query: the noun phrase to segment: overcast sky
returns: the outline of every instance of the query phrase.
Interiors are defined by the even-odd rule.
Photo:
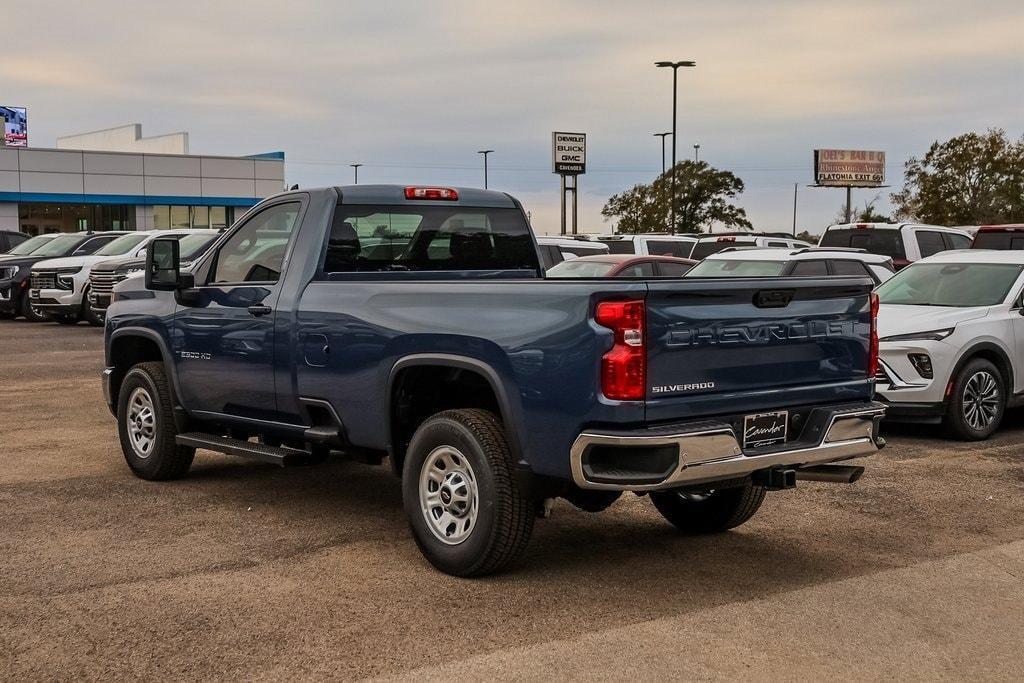
[[[550,131],[563,129],[588,133],[588,173],[581,178],[580,230],[610,231],[598,212],[609,195],[640,182],[649,182],[660,170],[660,141],[651,134],[671,128],[671,72],[652,66],[657,59],[694,59],[698,67],[680,72],[679,157],[689,157],[699,142],[702,160],[735,172],[747,183],[740,201],[758,229],[790,229],[794,183],[800,184],[798,227],[819,231],[839,212],[842,190],[809,189],[814,147],[844,147],[886,150],[889,181],[899,185],[906,157],[924,152],[933,140],[996,126],[1019,138],[1024,126],[1024,1],[984,1],[687,1],[433,1],[139,2],[36,0],[5,4],[0,70],[0,104],[28,107],[31,145],[50,147],[60,135],[139,121],[146,136],[187,129],[193,153],[237,155],[283,149],[288,182],[308,186],[351,182],[350,162],[361,161],[360,181],[483,185],[479,149],[492,148],[490,185],[521,197],[540,232],[558,229],[558,178],[550,173]],[[855,191],[855,203],[871,199],[876,191]]]

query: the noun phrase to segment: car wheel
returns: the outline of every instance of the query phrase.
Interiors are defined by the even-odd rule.
[[[445,573],[464,577],[490,574],[505,568],[521,555],[532,532],[535,513],[530,497],[521,489],[514,474],[515,464],[502,424],[492,412],[474,409],[443,411],[426,420],[416,431],[409,445],[403,468],[403,503],[417,545],[430,563]]]
[[[655,491],[650,494],[651,501],[664,518],[681,531],[691,534],[705,534],[723,532],[741,525],[753,517],[760,507],[765,497],[765,487],[748,482],[741,486],[703,491],[681,490]]]
[[[21,300],[20,313],[28,322],[43,322],[49,320],[49,316],[40,309],[32,305],[26,292],[22,295]]]
[[[164,480],[178,478],[187,474],[194,458],[196,449],[177,445],[176,440],[177,431],[173,413],[173,401],[170,387],[163,364],[158,362],[147,362],[135,365],[126,375],[119,389],[117,417],[120,442],[127,464],[136,475],[146,480]]]
[[[988,439],[1000,425],[1005,410],[1006,396],[1002,375],[996,366],[988,360],[977,358],[968,362],[958,373],[954,379],[948,402],[946,419],[947,427],[955,438],[970,441]]]
[[[83,294],[80,318],[84,320],[91,326],[103,326],[104,322],[104,312],[95,310],[92,306],[88,298],[88,289]]]

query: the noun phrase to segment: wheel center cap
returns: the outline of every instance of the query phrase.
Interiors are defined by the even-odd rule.
[[[452,502],[452,494],[450,489],[446,485],[440,489],[440,498],[443,504],[448,505]]]

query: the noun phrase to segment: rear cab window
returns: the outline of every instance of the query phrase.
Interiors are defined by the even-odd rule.
[[[340,204],[336,208],[328,241],[323,271],[329,277],[333,273],[464,271],[532,271],[539,274],[540,266],[529,227],[520,210],[513,208],[479,208],[463,206],[379,205]]]
[[[689,257],[693,247],[693,243],[687,241],[675,240],[646,240],[648,255],[669,256],[687,258]]]
[[[750,239],[721,238],[698,241],[694,246],[690,258],[699,260],[730,247],[745,246],[754,246],[756,242]]]
[[[840,228],[828,229],[824,234],[818,246],[825,247],[835,247],[863,249],[870,253],[883,255],[895,259],[906,259],[906,254],[901,233],[898,228],[881,228],[868,227],[864,228]]]
[[[609,253],[618,254],[635,254],[634,240],[600,240],[601,243],[609,247]]]
[[[1024,230],[1018,231],[987,231],[983,230],[979,231],[970,247],[976,249],[1005,250],[1024,250]]]

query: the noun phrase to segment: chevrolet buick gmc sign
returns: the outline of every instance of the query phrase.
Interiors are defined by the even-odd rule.
[[[586,161],[586,134],[582,133],[552,132],[552,151],[553,173],[565,175],[576,175],[585,173]]]
[[[883,185],[885,178],[885,151],[825,149],[814,150],[814,170],[815,184],[820,186],[857,187],[877,187]]]

